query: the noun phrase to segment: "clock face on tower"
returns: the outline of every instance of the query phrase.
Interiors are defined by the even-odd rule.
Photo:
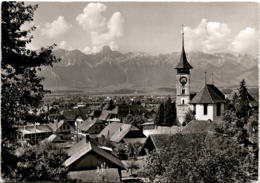
[[[179,78],[181,79],[179,80],[183,87],[187,82],[187,78],[183,76]]]

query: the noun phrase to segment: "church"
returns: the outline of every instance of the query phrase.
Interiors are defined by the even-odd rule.
[[[182,31],[182,49],[179,63],[175,66],[176,72],[176,100],[175,104],[176,104],[177,119],[181,125],[184,122],[186,113],[190,110],[194,112],[196,120],[221,120],[223,116],[224,111],[225,95],[213,84],[207,84],[205,79],[205,84],[197,94],[191,99],[190,86],[191,88],[191,74],[190,70],[193,68],[188,61],[185,51],[184,46],[184,31]]]

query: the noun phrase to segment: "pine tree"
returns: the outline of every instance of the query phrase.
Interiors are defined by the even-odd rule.
[[[164,118],[164,125],[167,126],[171,126],[175,124],[176,118],[176,113],[175,106],[172,102],[170,97],[168,97],[168,98],[164,105],[165,105]]]
[[[159,106],[158,110],[155,117],[154,123],[157,125],[159,125],[163,122],[164,118],[164,105],[162,102]]]
[[[249,103],[248,92],[246,86],[246,84],[244,80],[242,80],[240,84],[239,93],[239,94],[236,100],[235,99],[236,104],[235,107],[236,113],[238,117],[247,117],[249,115],[250,111]]]

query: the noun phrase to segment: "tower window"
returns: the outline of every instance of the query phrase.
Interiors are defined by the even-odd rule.
[[[207,115],[208,113],[208,104],[204,104],[204,115]]]
[[[217,116],[220,116],[221,114],[221,104],[219,103],[217,103]]]
[[[182,100],[182,104],[186,103],[184,102],[186,101]]]
[[[182,94],[185,94],[185,90],[186,89],[182,88]]]

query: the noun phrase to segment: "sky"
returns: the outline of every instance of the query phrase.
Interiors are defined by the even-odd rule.
[[[228,52],[242,54],[256,54],[258,49],[259,30],[258,9],[258,3],[234,2],[199,3],[183,2],[97,2],[36,2],[39,6],[34,15],[34,21],[23,26],[24,30],[34,24],[37,28],[33,34],[34,38],[32,42],[28,47],[32,49],[39,49],[40,47],[49,45],[56,43],[58,48],[63,48],[69,50],[78,49],[87,54],[95,53],[101,50],[104,45],[108,45],[113,50],[117,50],[123,52],[145,52],[152,55],[169,53],[180,51],[181,47],[181,25],[184,24],[185,42],[185,48],[187,52],[192,51],[199,51],[207,53]],[[26,4],[36,4],[31,1]]]

